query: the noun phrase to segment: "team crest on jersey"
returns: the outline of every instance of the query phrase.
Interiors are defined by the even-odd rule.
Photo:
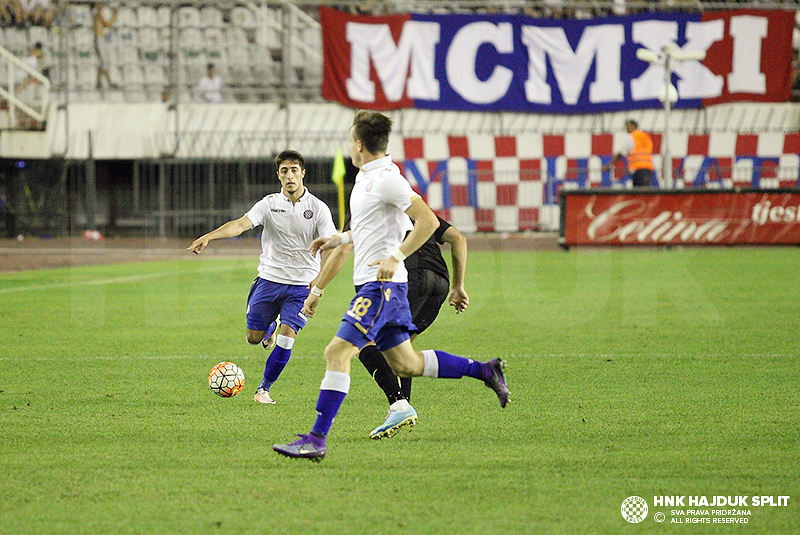
[[[367,191],[371,191],[372,188],[374,184],[374,182],[370,181],[366,184],[365,189]]]
[[[313,211],[309,209],[309,210],[304,211],[303,215],[305,219],[311,219],[313,216]]]

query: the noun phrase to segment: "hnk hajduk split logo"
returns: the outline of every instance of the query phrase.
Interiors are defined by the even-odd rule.
[[[638,523],[642,521],[647,517],[648,511],[648,507],[646,501],[642,498],[638,496],[630,496],[623,501],[621,508],[621,514],[625,520],[631,523]]]

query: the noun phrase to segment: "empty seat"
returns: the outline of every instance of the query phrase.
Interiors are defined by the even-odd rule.
[[[170,26],[171,22],[172,14],[172,8],[168,6],[162,6],[157,9],[158,19],[158,26],[163,28]]]
[[[139,6],[137,9],[137,13],[138,25],[141,27],[149,27],[154,28],[160,26],[157,10],[152,6]]]
[[[141,28],[138,33],[139,35],[139,46],[142,51],[159,51],[163,49],[164,45],[160,37],[160,33],[158,29],[150,27],[145,28]]]
[[[203,27],[210,28],[221,28],[224,24],[223,16],[220,9],[214,6],[206,6],[201,9],[201,23]]]
[[[197,47],[202,48],[204,44],[203,41],[203,33],[198,27],[191,27],[187,28],[182,28],[179,32],[179,48],[195,48]]]
[[[71,54],[85,61],[95,56],[94,43],[94,35],[92,30],[84,28],[81,28],[70,33],[69,35],[72,39],[71,46]]]
[[[196,86],[203,77],[206,76],[207,69],[205,64],[201,63],[190,63],[184,65],[183,70],[184,78],[184,82],[188,85],[192,87]]]
[[[257,23],[255,15],[250,9],[244,6],[235,6],[231,11],[231,23],[236,26],[240,27],[244,29],[253,30],[257,27]]]
[[[246,34],[243,29],[238,27],[231,26],[226,28],[224,33],[225,37],[226,44],[228,47],[239,46],[245,46],[248,42]]]
[[[13,53],[18,56],[23,56],[27,55],[29,51],[28,38],[25,30],[14,27],[5,28],[5,32],[3,46]]]
[[[213,27],[204,29],[202,33],[206,44],[207,48],[222,48],[228,45],[225,36],[220,28]]]
[[[145,64],[144,68],[143,68],[145,84],[148,88],[155,90],[162,89],[167,86],[168,81],[166,75],[164,67],[158,64]]]
[[[75,66],[71,73],[74,77],[74,83],[73,87],[80,90],[85,89],[92,89],[96,87],[97,79],[97,65],[93,62],[81,62]]]
[[[251,68],[254,81],[257,85],[269,85],[275,81],[276,69],[270,53],[266,47],[251,44],[248,48],[248,57]]]
[[[125,6],[121,6],[118,10],[117,20],[115,26],[119,28],[133,28],[138,27],[138,20],[136,11],[131,7]]]
[[[180,35],[179,44],[183,59],[187,62],[201,62],[205,61],[205,46],[200,28],[185,28],[180,31]]]
[[[118,39],[114,48],[112,56],[112,62],[119,64],[130,64],[139,62],[138,32],[132,28],[121,29],[118,35]]]
[[[134,48],[138,46],[139,34],[138,30],[136,28],[129,27],[125,28],[122,28],[117,31],[117,35],[116,44],[119,46],[134,47]]]
[[[247,45],[237,45],[235,46],[231,46],[227,48],[229,64],[232,67],[236,65],[247,65],[250,61],[249,56],[248,49]]]
[[[169,41],[162,38],[161,30],[154,28],[141,28],[139,31],[139,43],[140,59],[145,63],[157,63],[162,64],[167,62],[167,48],[169,45]]]
[[[69,17],[73,25],[77,26],[90,27],[93,25],[93,17],[90,6],[87,4],[71,4],[69,7]]]
[[[125,89],[139,89],[143,88],[145,84],[145,80],[142,68],[138,65],[126,65],[121,68],[122,84]]]
[[[250,67],[250,60],[247,45],[236,46],[228,47],[229,85],[250,85],[254,81]]]
[[[183,6],[178,9],[178,26],[182,28],[192,27],[199,28],[201,25],[201,17],[200,10],[193,6]]]

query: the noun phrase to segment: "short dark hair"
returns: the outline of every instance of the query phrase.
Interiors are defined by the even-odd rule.
[[[638,122],[632,119],[628,119],[626,122],[626,124],[631,124],[635,127],[633,128],[638,128]]]
[[[305,169],[305,161],[303,156],[298,152],[294,150],[284,150],[276,156],[275,161],[276,168],[279,168],[284,161],[288,161],[296,163],[300,165],[301,169]]]
[[[366,150],[370,153],[374,154],[387,151],[389,135],[392,129],[392,122],[390,118],[376,111],[370,110],[360,110],[356,112],[353,123],[355,139],[361,142]]]

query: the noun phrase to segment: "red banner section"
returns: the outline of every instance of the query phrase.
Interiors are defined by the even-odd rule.
[[[588,245],[665,245],[800,244],[800,190],[762,190],[639,192],[604,192],[585,190],[581,191],[561,191],[561,235],[565,246]]]
[[[795,27],[794,18],[781,11],[742,10],[709,12],[703,14],[703,22],[718,20],[725,24],[723,38],[710,46],[703,64],[724,82],[721,95],[704,99],[704,106],[743,100],[768,102],[777,101],[790,101],[792,94],[792,71],[784,67],[792,63],[794,51],[785,45],[786,36],[791,35]]]
[[[399,86],[400,92],[392,92],[387,96],[380,74],[385,78],[391,73],[400,75],[405,82],[409,67],[395,65],[396,60],[392,59],[386,64],[379,64],[378,67],[385,68],[387,72],[378,73],[370,55],[386,58],[394,58],[395,44],[400,41],[404,24],[410,20],[410,14],[383,16],[354,16],[322,5],[319,10],[324,54],[323,59],[323,71],[322,96],[331,101],[339,102],[351,107],[383,110],[413,107],[413,100],[404,93],[404,85]],[[386,47],[386,51],[381,53],[360,45],[354,49],[351,42],[355,37],[347,33],[358,33],[359,29],[374,26],[384,29],[383,39],[374,38],[375,48]],[[351,93],[357,95],[369,95],[362,98],[363,102],[351,97]],[[400,68],[398,73],[392,72]]]

